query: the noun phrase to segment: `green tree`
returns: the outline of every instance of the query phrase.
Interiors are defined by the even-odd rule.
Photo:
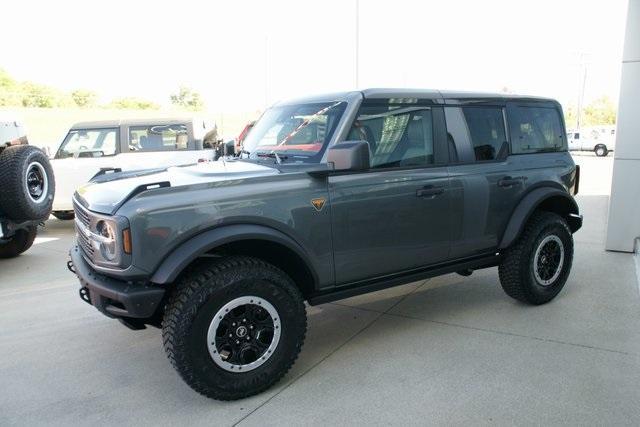
[[[0,69],[0,106],[16,106],[21,105],[21,92],[19,84],[3,69]]]
[[[616,107],[611,100],[611,99],[606,96],[602,96],[589,104],[584,110],[584,125],[590,126],[591,125],[611,125],[616,123]]]
[[[49,86],[27,81],[21,84],[21,103],[23,107],[34,107],[45,108],[64,107],[73,105],[73,102],[70,96],[56,89]]]
[[[93,91],[82,89],[77,89],[72,92],[71,96],[74,102],[78,107],[85,108],[92,107],[96,105],[97,99],[97,94]]]
[[[112,108],[123,109],[129,109],[152,110],[156,110],[160,108],[160,106],[153,102],[139,98],[131,97],[126,97],[122,98],[114,99],[108,106]]]
[[[178,92],[174,94],[170,95],[170,99],[171,103],[185,109],[196,111],[197,110],[202,110],[204,107],[204,103],[199,93],[190,88],[184,86],[180,86]]]

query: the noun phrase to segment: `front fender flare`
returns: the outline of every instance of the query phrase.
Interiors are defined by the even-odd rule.
[[[542,187],[534,190],[523,197],[512,214],[499,245],[499,249],[504,249],[510,246],[518,237],[532,214],[544,201],[554,197],[561,197],[569,207],[567,214],[567,219],[573,232],[580,228],[581,224],[581,217],[578,216],[579,211],[578,207],[572,196],[561,190],[549,187]]]
[[[315,266],[303,247],[290,237],[280,231],[264,226],[252,224],[236,224],[217,227],[197,235],[176,247],[160,264],[150,279],[152,283],[164,284],[173,282],[184,269],[195,259],[209,251],[224,244],[243,240],[258,239],[271,241],[282,245],[294,252],[306,263],[316,283],[318,279]]]

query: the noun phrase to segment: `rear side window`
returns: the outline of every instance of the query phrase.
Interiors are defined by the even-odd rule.
[[[383,168],[421,166],[434,163],[434,154],[433,123],[431,109],[425,106],[413,105],[384,104],[362,105],[348,136],[348,140],[366,140],[369,144],[371,156],[370,161],[371,168]]]
[[[498,106],[475,106],[471,107],[445,107],[445,116],[447,128],[447,143],[451,162],[473,162],[490,161],[502,159],[508,155],[509,148],[506,135],[503,108]]]
[[[562,129],[560,115],[557,109],[552,107],[535,107],[517,106],[512,109],[510,115],[509,119],[516,135],[512,142],[512,153],[517,154],[543,152],[566,151],[566,144]]]
[[[502,109],[498,107],[464,107],[463,112],[467,125],[476,161],[481,161],[494,160],[507,153],[501,153],[501,150],[506,150],[508,146],[505,129]]]
[[[188,130],[186,124],[171,124],[169,125],[133,126],[129,128],[129,139],[128,143],[130,151],[138,152],[139,151],[164,151],[187,150],[189,142]]]

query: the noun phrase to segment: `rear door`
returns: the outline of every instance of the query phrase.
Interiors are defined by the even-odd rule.
[[[446,260],[448,255],[451,231],[449,217],[449,193],[444,140],[442,109],[429,103],[403,103],[388,99],[364,101],[348,136],[348,140],[365,140],[370,144],[371,168],[365,172],[336,174],[329,177],[329,190],[331,205],[336,281],[338,285],[369,279],[418,268]]]
[[[479,101],[455,106],[445,106],[445,112],[450,158],[449,172],[450,176],[451,208],[451,219],[453,227],[451,258],[461,258],[488,253],[496,249],[512,212],[524,191],[524,179],[510,156],[509,141],[509,134],[506,124],[506,107],[503,102]]]
[[[507,111],[512,138],[511,143],[512,156],[511,161],[518,172],[513,173],[524,177],[525,187],[529,188],[534,185],[562,186],[562,177],[573,172],[574,165],[573,160],[567,150],[567,144],[560,106],[553,102],[509,102]],[[584,141],[589,141],[583,131],[580,136],[584,148]]]

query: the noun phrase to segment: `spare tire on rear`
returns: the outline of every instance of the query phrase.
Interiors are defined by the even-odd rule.
[[[0,214],[14,220],[42,220],[47,219],[51,211],[55,190],[55,181],[52,169],[48,159],[44,152],[34,146],[24,145],[10,146],[0,153]]]

